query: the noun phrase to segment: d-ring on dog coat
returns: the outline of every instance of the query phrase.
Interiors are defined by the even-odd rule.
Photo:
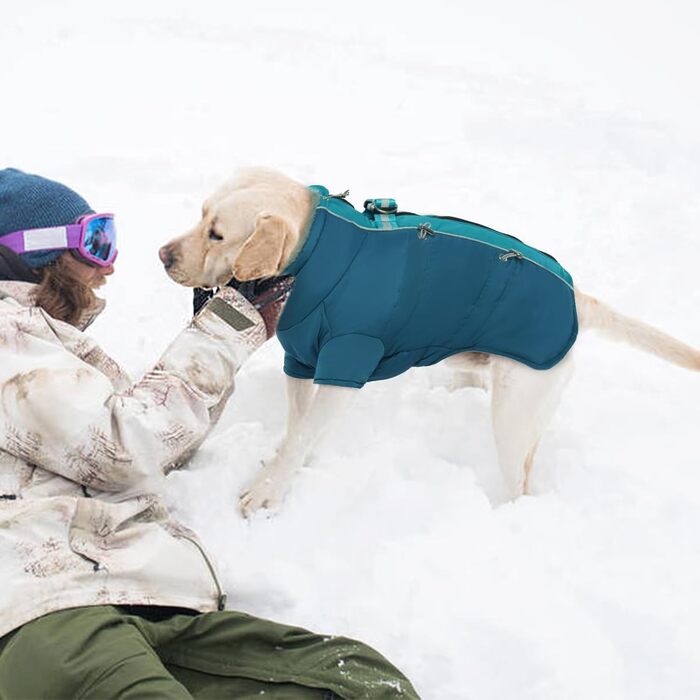
[[[314,207],[305,243],[284,273],[294,275],[297,280],[278,324],[277,335],[285,351],[284,372],[293,377],[314,378],[315,382],[360,388],[367,382],[394,377],[414,366],[430,365],[458,352],[475,351],[507,356],[536,369],[548,369],[561,360],[574,343],[578,328],[572,277],[554,258],[496,230],[460,219],[397,212],[394,200],[367,200],[364,212],[359,212],[341,196],[330,196],[326,188],[313,186]]]

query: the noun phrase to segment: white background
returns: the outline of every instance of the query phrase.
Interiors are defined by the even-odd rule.
[[[136,377],[148,369],[189,317],[190,294],[167,279],[156,257],[159,245],[196,222],[202,198],[241,165],[263,164],[338,192],[348,188],[356,206],[367,197],[394,197],[404,209],[461,216],[500,229],[557,256],[583,290],[700,347],[698,196],[700,174],[697,3],[674,1],[477,2],[373,3],[265,2],[262,9],[235,2],[1,2],[0,11],[0,167],[13,166],[61,180],[83,194],[96,210],[116,212],[121,239],[117,271],[105,290],[108,308],[90,331]],[[447,391],[444,367],[419,370],[366,387],[342,427],[323,444],[276,519],[244,522],[236,511],[236,493],[281,436],[285,413],[280,345],[272,341],[249,362],[220,424],[186,471],[168,477],[168,497],[177,515],[197,529],[220,563],[231,607],[322,631],[359,637],[373,644],[407,672],[424,698],[498,700],[700,698],[700,481],[698,451],[698,376],[630,348],[587,335],[576,344],[578,371],[537,454],[534,496],[495,508],[490,499],[499,487],[485,394],[476,390]]]

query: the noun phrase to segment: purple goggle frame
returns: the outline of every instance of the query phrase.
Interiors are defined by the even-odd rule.
[[[117,254],[114,215],[110,213],[101,213],[81,216],[76,223],[63,226],[21,230],[0,236],[0,244],[19,254],[29,252],[62,249],[74,249],[88,262],[103,267],[110,266],[115,261]]]

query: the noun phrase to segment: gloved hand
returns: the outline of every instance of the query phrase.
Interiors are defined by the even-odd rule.
[[[275,334],[277,323],[287,299],[293,288],[294,280],[292,276],[287,275],[268,279],[240,282],[233,277],[226,285],[235,289],[250,302],[258,311],[264,320],[268,339]],[[201,308],[214,294],[214,290],[195,288],[193,294],[194,314],[198,313]]]

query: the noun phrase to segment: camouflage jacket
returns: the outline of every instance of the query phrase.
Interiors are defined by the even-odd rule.
[[[183,462],[198,447],[216,421],[233,390],[235,371],[265,339],[264,324],[254,308],[232,289],[226,287],[170,344],[155,367],[135,384],[83,331],[55,319],[31,303],[33,285],[22,282],[0,282],[0,593],[0,636],[45,613],[70,607],[101,604],[170,605],[206,611],[224,607],[225,598],[212,563],[195,534],[171,518],[161,498],[163,473]]]

